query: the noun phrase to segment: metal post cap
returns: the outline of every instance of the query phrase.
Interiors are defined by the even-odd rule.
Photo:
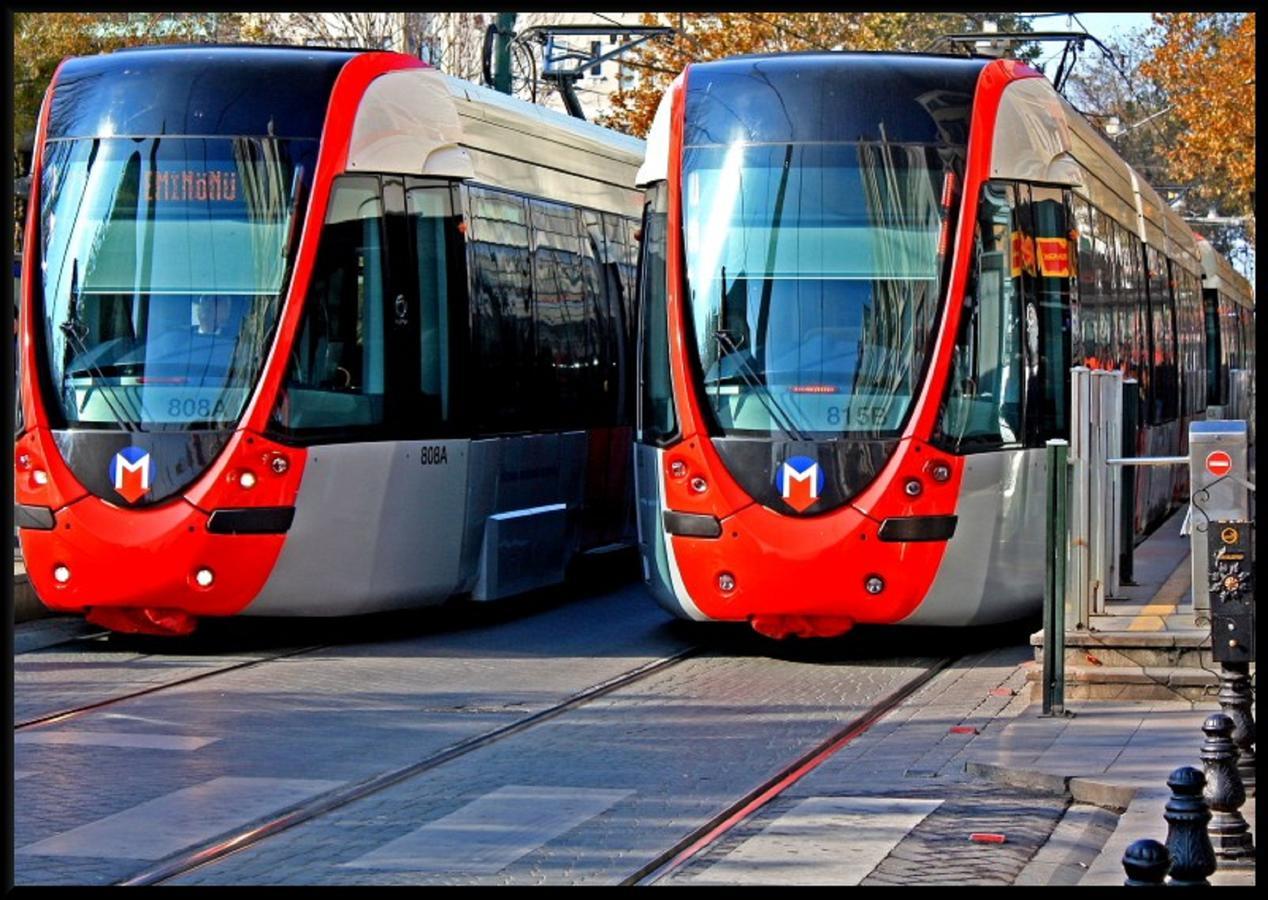
[[[1143,886],[1163,884],[1171,863],[1171,856],[1166,846],[1155,840],[1146,838],[1135,841],[1127,848],[1122,859],[1122,864],[1127,876],[1124,886]]]

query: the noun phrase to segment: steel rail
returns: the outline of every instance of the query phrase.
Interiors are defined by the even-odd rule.
[[[869,728],[953,662],[954,657],[939,661],[872,706],[867,711],[799,757],[763,784],[727,807],[701,826],[621,882],[621,886],[646,886],[654,884],[686,864],[739,824],[750,817]]]
[[[374,776],[354,784],[340,787],[259,821],[242,826],[236,831],[219,837],[192,849],[184,850],[117,884],[123,887],[158,884],[219,860],[266,838],[399,783],[552,719],[575,708],[699,654],[703,648],[696,646],[642,665],[584,690],[534,714],[456,743],[424,759]]]
[[[93,632],[63,637],[46,644],[41,644],[25,650],[15,650],[14,656],[23,656],[74,643],[95,641],[110,634],[106,629],[101,631]]]
[[[319,650],[330,645],[314,645],[214,669],[193,675],[91,703],[43,715],[15,724],[14,731],[73,720],[96,710],[132,699],[196,682],[204,679]]]

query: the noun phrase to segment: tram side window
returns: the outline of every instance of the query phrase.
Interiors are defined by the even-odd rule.
[[[1174,322],[1174,305],[1169,288],[1165,261],[1154,247],[1147,247],[1149,309],[1150,313],[1151,354],[1154,393],[1149,404],[1151,416],[1148,420],[1152,425],[1174,420],[1178,413],[1179,390]]]
[[[276,426],[289,433],[357,428],[381,424],[384,416],[384,344],[383,313],[385,276],[382,208],[377,178],[356,176],[337,179],[331,195],[314,268],[306,296],[302,324],[293,349],[291,366],[273,418]]]
[[[422,406],[416,411],[424,427],[449,422],[452,416],[451,360],[450,356],[451,336],[449,299],[452,281],[461,278],[460,270],[455,273],[450,270],[460,264],[455,251],[458,241],[451,189],[446,183],[432,185],[411,183],[406,194],[406,209],[416,265],[420,336],[420,367],[418,387]]]
[[[1218,304],[1218,297],[1216,289],[1203,289],[1203,303],[1206,343],[1207,387],[1207,405],[1224,406],[1228,401],[1228,372],[1225,353],[1223,349]]]
[[[1129,377],[1140,378],[1140,373],[1146,368],[1144,311],[1145,294],[1142,244],[1131,230],[1116,222],[1114,232],[1119,264],[1119,280],[1116,298],[1117,320],[1117,367]]]
[[[1218,306],[1223,356],[1224,377],[1228,383],[1227,402],[1231,402],[1231,370],[1240,368],[1240,352],[1236,322],[1237,318],[1236,307],[1227,295],[1220,293],[1218,297]]]
[[[1182,313],[1179,329],[1183,349],[1184,393],[1184,413],[1191,415],[1205,408],[1206,387],[1206,376],[1205,361],[1201,356],[1201,343],[1203,328],[1201,305],[1197,284],[1196,275],[1173,263],[1171,268],[1176,288],[1178,316]]]
[[[669,355],[667,300],[666,244],[668,201],[667,186],[662,182],[649,189],[645,206],[638,282],[640,295],[639,366],[639,381],[641,398],[638,421],[638,437],[645,443],[663,445],[677,435],[677,423],[673,399]]]
[[[1100,209],[1096,209],[1094,220],[1095,235],[1094,246],[1097,260],[1098,348],[1098,368],[1106,369],[1117,368],[1124,357],[1120,348],[1117,324],[1119,300],[1120,267],[1114,234],[1115,224],[1111,218]]]
[[[498,190],[472,186],[468,188],[471,227],[468,237],[469,265],[472,271],[473,357],[471,370],[474,375],[473,410],[476,427],[482,433],[524,431],[537,426],[541,416],[537,414],[541,387],[536,377],[531,278],[531,257],[526,207],[522,198]]]
[[[596,354],[591,373],[587,378],[589,425],[611,425],[619,423],[624,406],[621,393],[624,364],[624,340],[621,311],[621,289],[613,259],[617,248],[605,235],[605,215],[593,210],[582,210],[582,249],[585,263],[587,310],[594,322],[593,347]]]
[[[954,452],[961,453],[1021,445],[1022,334],[1017,278],[1013,276],[1014,229],[1010,187],[1006,185],[988,182],[982,189],[975,240],[972,280],[966,290],[946,396],[940,416],[938,442]]]
[[[573,207],[530,199],[533,248],[533,280],[535,305],[536,381],[540,386],[542,424],[566,428],[582,427],[588,404],[587,390],[592,380],[594,353],[590,345],[594,314],[587,309],[577,212]]]
[[[1099,319],[1102,309],[1099,293],[1099,261],[1094,248],[1094,210],[1086,200],[1076,195],[1073,199],[1074,222],[1077,233],[1077,263],[1078,269],[1077,314],[1077,324],[1073,329],[1073,336],[1077,341],[1077,349],[1072,358],[1091,368],[1098,368],[1102,352],[1098,342]]]
[[[625,348],[633,348],[636,339],[635,300],[635,286],[637,267],[637,242],[633,239],[634,222],[608,212],[602,215],[608,258],[605,267],[605,282],[609,289],[609,308],[614,320],[613,330],[615,345],[619,349],[614,366],[621,398],[616,413],[618,422],[629,425],[634,399],[634,373],[629,363],[633,358]]]
[[[1244,367],[1253,374],[1255,370],[1255,326],[1253,310],[1245,307],[1240,307],[1243,326],[1244,342],[1243,346],[1244,354]]]

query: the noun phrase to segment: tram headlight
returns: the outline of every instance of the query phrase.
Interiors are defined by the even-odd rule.
[[[868,576],[865,580],[864,586],[868,594],[877,595],[883,591],[885,584],[883,579],[878,575],[873,574]]]
[[[27,453],[21,453],[16,460],[18,467],[24,471],[31,468],[31,456]]]
[[[61,584],[68,582],[71,576],[71,572],[67,566],[63,564],[57,564],[53,570],[53,576],[56,581]]]
[[[214,573],[208,568],[204,567],[197,570],[195,574],[195,581],[201,587],[206,588],[211,586],[214,581]]]
[[[32,473],[32,479],[35,485],[40,486],[48,485],[47,484],[49,480],[47,472],[41,469],[35,469]]]
[[[929,472],[934,481],[941,483],[947,482],[951,476],[951,471],[950,467],[947,463],[940,461],[936,461],[930,465]]]
[[[706,492],[708,486],[706,480],[700,476],[695,476],[690,481],[690,487],[693,492],[698,494]]]
[[[254,473],[248,470],[244,470],[239,474],[238,481],[241,487],[245,489],[251,489],[256,485],[257,479]]]
[[[681,478],[686,476],[688,470],[685,462],[679,459],[676,459],[670,462],[670,473],[673,478]]]
[[[269,464],[271,469],[276,475],[281,475],[288,471],[289,467],[289,461],[287,457],[279,452],[272,455]]]
[[[736,586],[736,582],[732,573],[726,572],[720,572],[717,578],[717,583],[720,590],[727,593],[734,591]]]
[[[904,485],[904,491],[906,495],[913,498],[918,496],[922,493],[923,487],[920,481],[915,478],[909,478]]]

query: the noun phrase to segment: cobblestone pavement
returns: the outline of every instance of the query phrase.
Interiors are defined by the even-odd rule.
[[[619,882],[910,679],[948,646],[945,634],[877,629],[848,641],[771,643],[738,628],[671,623],[636,584],[519,608],[393,620],[352,641],[130,700],[60,726],[25,730],[16,750],[14,871],[18,884],[104,884],[128,878],[172,852],[240,829],[295,802],[419,761],[454,743],[522,718],[632,668],[703,641],[705,652],[541,724],[313,819],[176,879],[180,884],[574,884]],[[935,797],[954,803],[969,796],[954,770],[964,739],[948,733],[948,723],[987,723],[1016,699],[990,694],[1015,667],[1028,629],[1018,628],[1015,651],[977,651],[960,631],[955,645],[966,656],[739,830],[737,840],[798,800],[822,796]],[[1005,822],[1027,801],[1043,810],[1008,849],[971,847],[955,860],[1027,858],[1064,801],[997,791],[979,813]],[[948,813],[935,810],[880,856],[866,876],[884,880],[905,855],[939,854],[934,840]],[[94,664],[115,687],[136,678],[128,655],[98,656],[78,648],[89,695]],[[226,654],[195,658],[217,664],[261,650],[225,640]],[[51,680],[29,677],[16,690],[42,696]],[[57,656],[77,648],[60,647],[22,657]],[[82,702],[67,681],[65,697]]]
[[[1000,791],[974,786],[959,789],[955,799],[945,801],[905,837],[862,884],[954,884],[958,885],[1011,884],[1053,831],[1068,805],[1067,798],[1012,790]],[[1005,843],[975,843],[968,838],[972,833],[1003,834]]]
[[[1001,729],[1028,705],[1019,692],[1024,686],[1024,671],[1018,665],[1029,657],[1029,648],[1019,644],[967,655],[933,679],[873,726],[682,868],[662,880],[667,884],[718,883],[720,871],[751,884],[835,883],[840,884],[1012,884],[1054,831],[1069,802],[1065,796],[972,782],[963,771],[964,752],[976,734]],[[861,873],[849,860],[853,837],[838,826],[804,829],[797,844],[784,847],[772,843],[761,859],[780,879],[768,881],[759,867],[736,868],[722,866],[736,852],[754,858],[754,839],[779,826],[804,801],[825,798],[933,799],[942,802],[889,847],[883,849],[871,867]],[[1005,835],[1004,844],[974,843],[968,837],[975,832]],[[795,857],[815,861],[799,875]]]
[[[19,883],[103,884],[126,877],[144,866],[136,860],[24,854],[23,848],[190,787],[224,776],[282,779],[304,778],[347,784],[420,760],[454,743],[531,714],[581,690],[688,646],[688,637],[633,585],[594,596],[529,610],[522,619],[505,610],[437,625],[393,629],[372,642],[340,646],[225,674],[111,706],[68,723],[23,730],[21,737],[67,733],[89,743],[16,743],[14,803],[15,880]],[[86,696],[66,689],[65,698],[77,701],[100,694],[87,674],[95,667],[114,685],[129,681],[130,657],[99,660],[93,654],[81,670]],[[156,746],[118,747],[122,741],[172,742],[211,739],[192,750]],[[29,682],[16,684],[16,701],[23,701]],[[62,656],[61,649],[20,657]]]
[[[758,866],[726,866],[726,879],[741,884],[801,884],[820,883],[878,885],[926,884],[957,885],[1012,884],[1032,857],[1048,839],[1069,803],[1063,796],[973,784],[957,785],[953,799],[947,799],[945,789],[925,786],[896,787],[880,793],[854,793],[852,797],[912,800],[927,799],[942,802],[902,837],[864,877],[855,881],[838,862],[846,860],[860,837],[857,830],[837,827],[805,830],[795,847],[785,848],[776,880],[768,878]],[[718,864],[727,864],[734,853],[790,814],[806,799],[800,796],[787,796],[777,799],[663,882],[669,884],[716,884],[723,883]],[[1001,844],[971,842],[971,833],[1005,834],[1006,841]],[[764,861],[768,866],[775,862],[770,853]],[[805,867],[798,873],[797,860]]]
[[[552,721],[299,826],[174,881],[179,884],[615,884],[774,774],[783,766],[920,672],[931,660],[906,658],[867,659],[827,665],[814,661],[708,656],[685,662]],[[506,785],[621,792],[623,797],[586,821],[516,856],[492,873],[475,872],[474,859],[452,858],[429,870],[409,861],[379,869],[365,866],[362,858],[424,826],[455,814]]]

